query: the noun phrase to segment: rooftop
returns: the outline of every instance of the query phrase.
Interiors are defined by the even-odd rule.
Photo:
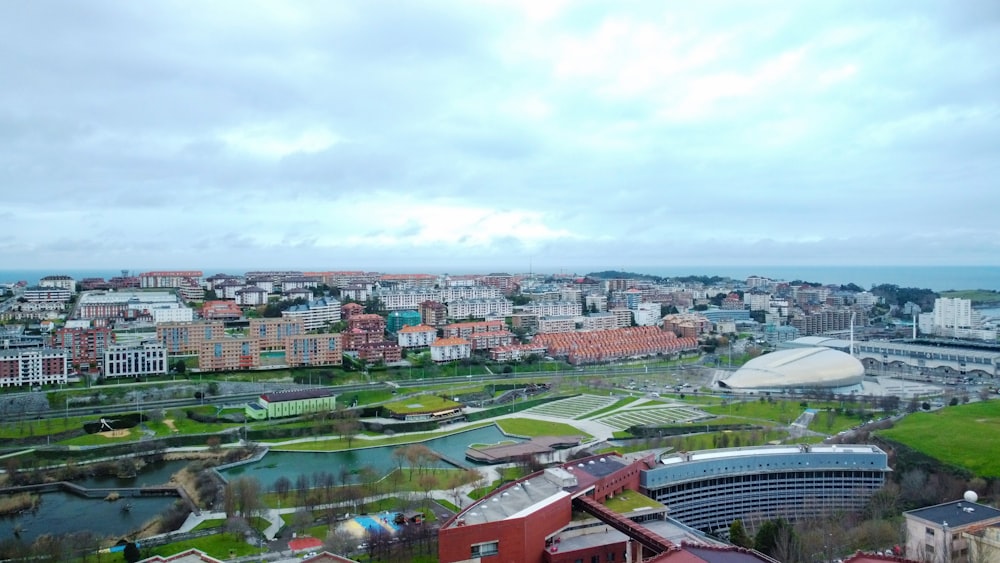
[[[934,523],[940,526],[946,525],[952,528],[964,527],[971,524],[982,523],[993,520],[1000,520],[1000,510],[981,504],[960,500],[909,511],[904,514],[908,517],[913,517]]]

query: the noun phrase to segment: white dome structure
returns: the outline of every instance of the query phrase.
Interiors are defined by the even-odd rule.
[[[782,350],[752,359],[727,378],[719,381],[719,386],[737,391],[772,391],[779,392],[795,390],[813,390],[820,389],[843,393],[854,391],[861,392],[865,370],[861,362],[847,353],[823,347]]]

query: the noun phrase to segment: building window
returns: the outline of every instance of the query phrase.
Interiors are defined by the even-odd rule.
[[[492,541],[471,546],[471,557],[483,557],[498,554],[498,541]]]

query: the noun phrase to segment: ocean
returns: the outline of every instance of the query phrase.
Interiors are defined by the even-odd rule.
[[[883,283],[894,284],[901,287],[927,288],[937,292],[955,289],[977,289],[1000,290],[1000,266],[675,266],[654,268],[642,267],[630,268],[626,265],[623,269],[633,272],[668,277],[694,275],[719,276],[745,280],[749,275],[758,275],[785,281],[801,280],[826,284],[845,284],[852,283],[867,289]],[[36,285],[39,279],[48,275],[68,275],[78,280],[88,277],[108,278],[121,275],[121,270],[103,269],[81,270],[0,270],[0,283],[10,283],[23,280]],[[245,271],[231,268],[213,269],[202,269],[206,275],[222,272],[238,274]],[[584,274],[589,272],[623,268],[618,266],[598,266],[577,273]],[[323,271],[331,268],[319,267],[301,269],[305,271]],[[452,273],[462,273],[460,267],[447,270]],[[258,266],[249,270],[266,270],[268,266]],[[427,272],[432,273],[441,269],[431,267]]]

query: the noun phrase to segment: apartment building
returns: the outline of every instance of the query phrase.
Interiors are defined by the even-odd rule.
[[[76,311],[75,318],[91,320],[104,319],[136,319],[146,317],[152,318],[150,311],[155,308],[168,307],[183,307],[176,295],[170,291],[101,291],[85,292],[80,296]]]
[[[294,306],[282,312],[282,317],[301,320],[304,330],[309,331],[323,328],[330,324],[341,321],[341,303],[331,297],[321,297],[304,304]]]
[[[502,320],[493,320],[489,321],[481,321],[454,323],[447,325],[442,330],[443,337],[450,338],[455,337],[462,338],[466,338],[474,333],[485,332],[496,332],[503,331],[507,328]]]
[[[151,305],[148,311],[154,324],[158,324],[172,322],[189,322],[194,320],[194,313],[193,309],[178,304],[174,305],[168,305]]]
[[[427,347],[436,340],[437,330],[433,327],[423,324],[419,324],[415,326],[405,326],[397,332],[397,340],[399,347],[404,348]]]
[[[512,329],[522,330],[530,334],[537,332],[538,328],[539,315],[531,313],[515,313],[510,316]]]
[[[582,317],[582,329],[586,331],[607,330],[612,330],[618,327],[617,320],[614,315],[608,312],[596,312]]]
[[[696,338],[711,331],[712,329],[712,323],[705,316],[697,314],[673,314],[663,317],[663,329],[671,332],[681,337],[691,337]]]
[[[503,317],[511,315],[513,311],[512,302],[504,298],[496,298],[494,299],[474,299],[454,301],[447,304],[448,318],[454,320],[470,318]]]
[[[491,286],[497,288],[504,295],[509,295],[515,292],[518,288],[518,280],[509,274],[503,273],[493,273],[480,277],[480,282],[485,285]]]
[[[198,349],[199,367],[202,371],[231,371],[253,369],[260,366],[260,351],[259,341],[254,338],[220,338],[201,341]]]
[[[302,320],[298,318],[283,318],[260,318],[250,319],[247,333],[248,337],[258,339],[261,350],[272,350],[285,349],[287,340],[303,334],[305,330]]]
[[[421,302],[428,301],[435,301],[439,300],[439,291],[431,289],[396,289],[392,290],[380,290],[374,293],[374,297],[378,298],[382,303],[385,310],[389,311],[409,309],[418,310]]]
[[[435,362],[447,362],[469,358],[471,355],[471,343],[463,338],[451,337],[436,340],[430,347],[432,360]]]
[[[262,277],[246,277],[246,285],[260,288],[267,292],[268,294],[275,293],[275,283],[272,278],[260,276]]]
[[[344,299],[350,299],[361,302],[367,301],[373,296],[373,288],[371,285],[355,284],[351,284],[340,288],[340,296]]]
[[[243,314],[242,310],[235,302],[226,300],[213,300],[204,302],[202,306],[201,313],[202,318],[209,320],[237,320],[242,318]]]
[[[384,274],[379,277],[380,283],[384,286],[410,287],[422,289],[433,289],[439,282],[439,276],[428,274],[411,273],[413,274]]]
[[[515,336],[506,329],[501,331],[475,332],[464,338],[470,342],[472,351],[483,350],[489,350],[493,348],[512,345],[515,340]]]
[[[32,286],[24,289],[20,296],[29,303],[48,302],[54,302],[65,303],[71,300],[73,295],[73,291],[59,287],[54,287]]]
[[[608,299],[606,294],[589,294],[584,297],[584,309],[590,313],[601,312],[607,312],[608,308]]]
[[[448,320],[448,309],[444,304],[436,301],[425,301],[420,304],[419,309],[421,316],[422,324],[434,327],[441,327],[447,324]]]
[[[341,307],[341,319],[346,321],[355,316],[358,315],[364,314],[364,307],[358,303],[344,303]]]
[[[768,311],[770,306],[771,296],[769,293],[757,291],[744,293],[744,305],[752,311]]]
[[[204,278],[204,284],[206,289],[214,291],[223,284],[232,282],[241,285],[245,285],[244,278],[241,276],[220,273]]]
[[[561,333],[568,333],[576,331],[576,316],[568,315],[563,315],[559,316],[539,316],[537,332],[540,334]]]
[[[63,384],[67,383],[70,368],[68,352],[63,349],[43,348],[8,350],[0,350],[0,387],[26,386],[30,387],[53,384]]]
[[[493,361],[501,362],[522,361],[533,355],[540,357],[544,356],[546,351],[545,347],[541,345],[531,343],[529,344],[514,344],[492,348],[490,351],[490,356]]]
[[[357,346],[357,355],[359,359],[368,363],[374,363],[378,362],[389,363],[401,361],[401,349],[397,343],[384,340],[379,341],[371,341]]]
[[[978,543],[975,537],[969,537],[985,527],[1000,525],[1000,510],[975,502],[979,498],[973,493],[969,498],[904,512],[907,541],[906,548],[906,555],[915,560],[937,563],[975,563],[981,561],[995,561],[995,558],[972,559],[970,547]],[[1000,555],[1000,549],[987,550]]]
[[[152,271],[139,274],[140,288],[179,288],[190,282],[194,282],[194,284],[200,286],[203,275],[203,271],[192,270],[187,271]]]
[[[503,293],[497,288],[492,286],[476,285],[461,286],[449,287],[439,290],[437,300],[446,303],[463,300],[476,299],[495,299],[503,297]]]
[[[268,302],[268,292],[261,288],[254,286],[245,286],[235,291],[235,300],[238,306],[255,306],[266,305]],[[311,296],[311,291],[306,293]]]
[[[341,365],[343,360],[342,335],[335,333],[333,334],[313,334],[291,335],[284,339],[286,363],[291,367]]]
[[[841,308],[839,309],[828,309],[810,313],[802,313],[793,315],[789,324],[799,330],[801,334],[808,336],[833,331],[848,330],[851,325],[852,315],[854,319],[854,324],[858,326],[867,326],[867,315],[865,311],[855,309]]]
[[[225,335],[224,324],[220,321],[199,321],[188,323],[164,323],[156,327],[157,340],[164,345],[169,355],[194,355],[200,353],[202,343],[222,339]]]
[[[518,308],[520,312],[536,314],[540,316],[573,316],[582,314],[582,304],[578,301],[567,301],[562,299],[555,301],[534,301]]]
[[[168,368],[166,348],[160,342],[150,341],[134,344],[114,344],[103,351],[103,374],[105,378],[140,377],[152,375],[162,375],[168,373]]]
[[[63,289],[75,294],[76,290],[76,282],[72,277],[64,275],[50,275],[44,277],[39,281],[38,286],[46,288],[54,288]]]
[[[617,326],[620,328],[629,327],[632,325],[633,317],[632,311],[626,308],[612,308],[609,312],[615,316]]]
[[[85,369],[98,366],[105,350],[113,344],[115,340],[114,334],[110,328],[100,327],[96,328],[59,328],[51,335],[51,348],[66,350],[71,363]]]
[[[364,347],[370,344],[380,343],[385,341],[385,334],[386,322],[384,318],[378,315],[372,314],[359,314],[351,317],[348,321],[348,329],[342,334],[344,335],[343,346],[344,350],[359,352]]]

